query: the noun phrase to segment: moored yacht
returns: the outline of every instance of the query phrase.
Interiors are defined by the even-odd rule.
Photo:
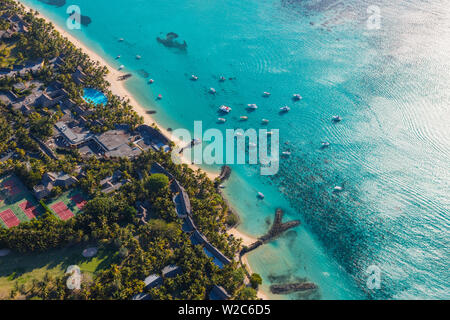
[[[340,116],[336,115],[332,117],[332,121],[334,122],[338,122],[342,121],[342,118]]]
[[[286,112],[290,111],[290,107],[286,106],[282,107],[280,109],[281,112]]]
[[[219,109],[223,112],[228,113],[232,110],[231,107],[224,105],[220,106]]]

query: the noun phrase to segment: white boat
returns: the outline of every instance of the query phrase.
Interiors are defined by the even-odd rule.
[[[339,192],[343,191],[343,187],[339,186],[335,186],[334,188],[334,192]]]
[[[223,105],[218,108],[223,112],[228,113],[232,110],[229,106]]]
[[[263,92],[263,96],[268,97],[272,94],[269,92]]]
[[[282,107],[280,109],[281,112],[286,112],[290,111],[290,107],[286,106]]]
[[[140,55],[136,55],[136,59],[138,59],[138,60],[142,58]]]
[[[293,94],[293,99],[297,101],[302,99],[302,96],[299,94]]]
[[[164,97],[160,94],[158,94],[157,99],[160,100]]]
[[[124,38],[119,38],[118,40],[119,42],[123,42],[124,40]]]
[[[223,82],[227,79],[223,76],[221,76],[219,80],[222,82]]]
[[[152,84],[154,81],[153,79],[149,79],[148,83]]]
[[[119,55],[115,57],[117,58],[115,59],[120,59],[121,57],[121,55]]]
[[[218,118],[218,122],[225,123],[226,121],[226,119],[224,118]]]
[[[258,192],[257,196],[258,194],[258,198],[263,199],[265,198],[265,195],[263,193],[259,192]]]
[[[342,118],[340,116],[336,115],[332,117],[332,119],[334,122],[338,122],[342,121]]]
[[[328,142],[322,142],[322,148],[325,148],[329,146],[331,144]]]
[[[247,106],[251,109],[255,110],[259,107],[255,104],[248,104]]]
[[[216,92],[217,91],[213,88],[210,88],[209,91],[210,93],[215,94]]]
[[[265,134],[270,135],[274,134],[273,133],[272,131],[269,131]]]
[[[195,81],[198,80],[198,77],[194,75],[191,75],[191,80]]]
[[[120,68],[117,70],[121,70],[126,66],[122,65],[118,67]]]
[[[262,123],[266,124],[270,122],[269,121],[268,119],[262,119]]]
[[[240,119],[243,120],[248,120],[248,116],[241,116]]]
[[[282,151],[282,155],[286,156],[290,156],[291,154],[292,153],[288,151],[284,151],[283,153]]]

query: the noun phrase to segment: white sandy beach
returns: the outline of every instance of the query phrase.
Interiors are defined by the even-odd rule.
[[[110,85],[110,89],[112,93],[120,97],[128,99],[136,112],[143,117],[145,124],[149,125],[156,124],[163,134],[170,138],[179,147],[185,147],[180,140],[174,140],[169,132],[161,126],[147,113],[148,109],[144,108],[130,93],[125,86],[124,81],[119,81],[118,78],[124,74],[124,73],[114,68],[103,58],[63,28],[57,25],[50,19],[40,13],[39,16],[48,22],[52,23],[54,27],[59,33],[70,41],[77,47],[83,50],[92,60],[97,61],[108,68],[109,72],[106,78]],[[254,238],[233,228],[227,232],[243,240],[243,245],[249,245],[257,240]],[[220,174],[220,173],[202,169],[212,181]],[[247,267],[250,273],[252,273],[251,268],[245,256],[241,258]],[[258,292],[258,297],[265,300],[269,299],[260,289]],[[197,170],[199,167],[190,163],[184,159],[182,159],[184,163],[188,164],[192,169]],[[20,3],[29,10],[33,10],[25,4]]]
[[[185,146],[181,141],[173,138],[171,133],[158,124],[147,112],[149,109],[144,108],[129,92],[125,86],[125,81],[118,80],[119,77],[124,75],[125,73],[113,68],[106,60],[83,43],[63,28],[57,25],[49,18],[39,13],[39,17],[40,17],[53,24],[54,28],[63,36],[65,37],[77,47],[83,50],[92,60],[97,61],[108,68],[109,72],[106,77],[107,80],[110,84],[110,89],[112,93],[122,98],[129,99],[130,103],[137,114],[143,117],[145,124],[149,125],[156,124],[163,134],[171,139],[175,144],[177,146],[181,148]],[[220,173],[202,169],[207,174],[210,179],[214,180]],[[199,167],[190,163],[185,159],[180,159],[185,163],[195,170],[199,169]],[[20,3],[29,10],[33,10],[25,4]]]

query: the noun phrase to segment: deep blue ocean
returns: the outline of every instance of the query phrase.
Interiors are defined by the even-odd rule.
[[[23,0],[64,27],[69,5],[78,5],[89,24],[71,32],[104,57],[114,66],[125,65],[124,71],[134,74],[126,85],[141,103],[157,113],[153,116],[165,128],[192,128],[194,120],[202,120],[204,128],[261,128],[261,118],[269,119],[268,129],[280,129],[280,149],[292,154],[281,160],[279,173],[273,176],[259,176],[259,166],[233,166],[233,174],[224,191],[231,204],[241,214],[241,231],[257,236],[265,233],[277,207],[285,210],[285,219],[300,219],[303,224],[276,241],[248,255],[252,268],[263,276],[265,292],[271,284],[305,277],[319,285],[319,293],[314,296],[290,295],[272,297],[288,299],[365,299],[450,298],[450,124],[450,8],[447,1],[399,0],[154,0],[75,0],[65,1]],[[181,42],[186,41],[187,51],[166,47],[155,40],[171,32],[177,33]],[[381,272],[381,288],[369,289],[366,284],[368,266],[377,266]],[[380,28],[368,28],[369,6],[378,6],[380,15]],[[225,103],[233,108],[225,124],[217,125],[217,107]],[[289,113],[280,116],[278,109],[286,104],[292,108]],[[250,103],[258,104],[258,110],[249,113],[245,108]],[[304,98],[297,103],[291,100],[293,92],[301,94]],[[339,124],[331,121],[333,114],[343,118]],[[257,191],[265,193],[265,200],[257,200]],[[262,91],[272,92],[270,98],[262,98]],[[215,95],[208,93],[210,86],[218,90]],[[242,114],[250,118],[245,122],[238,121]],[[342,192],[333,192],[334,186],[342,186]],[[192,74],[199,76],[198,81],[189,81]],[[331,143],[328,148],[321,148],[323,141]],[[156,101],[157,94],[162,94],[164,99]],[[151,85],[147,84],[150,78],[156,81]],[[219,82],[220,75],[228,79]]]

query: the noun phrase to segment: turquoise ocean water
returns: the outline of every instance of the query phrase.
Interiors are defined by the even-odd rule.
[[[204,128],[261,128],[261,118],[270,119],[268,129],[280,129],[280,151],[290,150],[293,154],[281,161],[279,174],[262,178],[257,166],[233,166],[234,172],[223,191],[242,218],[241,230],[255,236],[265,233],[277,207],[284,209],[286,219],[300,219],[303,224],[278,240],[248,255],[252,268],[263,276],[265,290],[272,283],[306,277],[320,286],[319,295],[310,298],[335,299],[378,298],[449,298],[450,126],[450,10],[446,1],[322,0],[299,1],[293,0],[152,0],[96,0],[54,1],[60,5],[51,5],[52,1],[27,0],[22,1],[48,16],[61,26],[65,25],[67,6],[77,4],[92,23],[71,32],[117,67],[123,64],[126,71],[134,75],[126,85],[143,104],[156,111],[155,118],[163,127],[193,129],[193,120],[202,120]],[[155,40],[169,32],[174,32],[189,44],[185,52],[165,47]],[[368,290],[366,269],[373,265],[381,269],[381,289]],[[367,29],[367,8],[372,5],[380,7],[381,29]],[[222,103],[234,108],[225,124],[217,125],[217,109]],[[248,103],[257,103],[260,109],[250,113],[244,109]],[[282,105],[290,105],[291,111],[283,116],[277,113]],[[331,123],[332,115],[340,115],[344,120],[336,124]],[[303,101],[291,101],[292,93],[301,93]],[[301,299],[307,297],[293,294],[276,298]],[[330,148],[321,149],[321,141],[330,141]],[[332,193],[336,185],[343,186],[343,192]],[[265,194],[265,200],[256,199],[258,190]],[[263,91],[272,92],[270,99],[261,97]],[[218,90],[215,96],[207,92],[210,86]],[[248,115],[248,122],[239,122],[240,115]],[[189,81],[191,74],[198,75],[199,81]],[[156,102],[157,94],[162,94],[164,98]],[[149,78],[156,80],[152,85],[147,84]],[[218,80],[222,75],[228,79],[224,82]]]

